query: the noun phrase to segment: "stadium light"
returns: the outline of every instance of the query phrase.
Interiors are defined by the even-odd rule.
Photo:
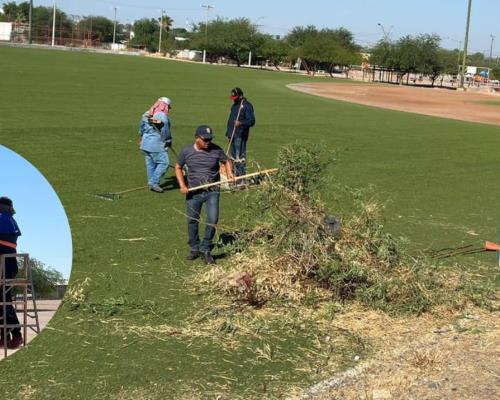
[[[471,10],[472,4],[472,0],[468,0],[468,11],[467,16],[466,29],[464,43],[464,50],[463,55],[462,68],[460,80],[460,86],[463,90],[464,87],[465,79],[465,74],[467,54],[468,42],[470,23]]]
[[[53,18],[52,35],[52,41],[51,45],[54,46],[55,46],[55,34],[56,16],[56,0],[54,0],[53,9]]]
[[[489,66],[491,69],[492,59],[493,45],[495,38],[495,36],[491,34],[490,33],[491,43],[490,47],[489,62]]]
[[[164,11],[162,8],[161,12],[160,23],[159,38],[158,53],[162,52],[161,51],[162,36],[163,22]]]
[[[376,24],[382,29],[383,35],[384,36],[384,40],[389,40],[390,35],[394,27],[393,25],[390,26],[389,31],[386,31],[384,27],[381,23]]]
[[[201,4],[201,7],[206,9],[206,13],[205,30],[205,48],[203,51],[203,63],[207,62],[206,61],[206,46],[208,43],[208,19],[209,13],[211,9],[215,8],[215,7],[209,4]]]
[[[33,0],[30,0],[29,7],[29,34],[28,38],[29,44],[32,44],[32,16],[33,4]]]
[[[117,16],[117,7],[114,7],[114,20],[113,37],[113,45],[115,45],[116,41],[116,34]]]

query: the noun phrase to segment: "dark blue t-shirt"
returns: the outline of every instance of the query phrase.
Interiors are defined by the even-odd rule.
[[[220,181],[220,176],[219,172],[221,163],[227,162],[227,157],[222,148],[211,142],[209,146],[206,150],[196,150],[194,143],[183,148],[178,157],[177,162],[181,167],[187,166],[188,170],[188,174],[187,178],[189,187],[193,187],[209,183]]]

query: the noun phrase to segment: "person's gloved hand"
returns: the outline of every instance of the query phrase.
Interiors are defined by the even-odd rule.
[[[169,140],[165,141],[165,148],[169,148],[172,147],[172,140]]]

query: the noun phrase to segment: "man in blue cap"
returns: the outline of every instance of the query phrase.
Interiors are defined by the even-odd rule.
[[[175,168],[177,178],[180,188],[180,192],[186,196],[188,231],[188,243],[190,247],[190,253],[186,259],[194,260],[202,256],[206,264],[216,264],[211,253],[213,242],[219,217],[219,206],[220,190],[218,185],[208,188],[192,191],[188,189],[202,185],[220,181],[220,165],[225,164],[228,175],[228,180],[233,181],[232,164],[222,148],[213,143],[213,130],[205,124],[196,128],[194,144],[186,146],[179,154]],[[199,225],[201,210],[204,203],[206,207],[206,214],[204,239],[200,243],[199,232]],[[185,165],[188,171],[187,182],[183,172]]]
[[[17,240],[20,235],[21,237],[21,232],[13,216],[15,213],[12,200],[7,197],[0,197],[0,255],[16,254]],[[7,329],[7,337],[4,337],[4,329],[0,327],[0,347],[4,347],[6,342],[8,349],[14,349],[20,347],[23,341],[20,327]],[[0,306],[0,317],[2,320],[2,324],[6,322],[9,325],[20,325],[14,308],[11,304],[7,304],[5,308],[6,310],[6,316],[3,315],[4,306]],[[8,256],[5,260],[5,270],[4,274],[6,279],[11,279],[15,278],[18,272],[17,259]],[[5,298],[6,302],[12,304],[12,290],[6,286]],[[3,302],[3,291],[0,286],[0,302]]]

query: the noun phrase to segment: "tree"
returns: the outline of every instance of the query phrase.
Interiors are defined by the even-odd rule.
[[[136,45],[142,46],[146,48],[149,52],[153,52],[158,50],[159,31],[160,27],[159,21],[153,18],[151,19],[144,18],[134,22],[133,26],[133,30],[134,36],[129,43]]]
[[[424,34],[425,35],[420,35],[415,39],[418,50],[417,72],[428,76],[431,80],[433,86],[434,86],[436,79],[440,76],[444,69],[443,59],[440,56],[440,44],[441,40],[439,36]]]
[[[149,52],[162,51],[171,51],[175,46],[174,38],[170,37],[169,33],[173,20],[167,15],[163,15],[162,36],[162,49],[158,49],[160,29],[160,22],[161,18],[156,19],[154,18],[149,19],[145,18],[134,22],[132,29],[133,37],[130,42],[133,45],[145,47]]]
[[[304,27],[296,27],[286,36],[285,40],[292,48],[289,54],[291,58],[295,58],[299,57],[305,60],[314,73],[321,67],[325,68],[331,73],[335,65],[342,67],[347,74],[352,64],[361,62],[360,47],[354,42],[354,38],[351,32],[344,28],[319,30],[313,26]]]
[[[193,38],[193,46],[205,49],[210,58],[214,58],[225,57],[235,61],[239,67],[247,57],[250,51],[258,52],[264,42],[264,38],[258,31],[257,27],[246,18],[238,18],[227,21],[221,18],[217,18],[216,20],[212,21],[206,26],[203,22],[197,26]],[[207,29],[207,35],[205,35],[205,29]]]
[[[373,65],[383,66],[387,68],[395,68],[397,64],[397,49],[394,43],[386,39],[382,39],[371,49],[370,58],[370,63]]]
[[[296,48],[301,47],[306,41],[318,37],[318,32],[317,28],[313,25],[305,26],[299,26],[295,27],[286,35],[285,40],[291,47]]]
[[[500,64],[496,64],[498,65],[494,65],[492,69],[492,79],[500,80]]]
[[[271,35],[262,35],[262,44],[258,50],[257,57],[269,62],[277,69],[279,70],[279,64],[288,58],[288,54],[290,53],[290,46],[287,42],[273,38]]]
[[[77,26],[80,31],[88,32],[89,38],[92,40],[99,40],[106,43],[112,42],[113,38],[114,22],[109,19],[105,17],[99,16],[89,16],[83,18],[78,22]],[[117,25],[117,37],[122,35],[122,29],[119,29],[119,25]]]
[[[30,264],[34,289],[37,297],[43,297],[51,293],[56,289],[56,285],[64,283],[64,279],[61,273],[57,271],[52,267],[48,267],[43,263],[35,258],[30,258]]]
[[[27,4],[29,11],[29,3],[25,2],[18,5],[16,2],[13,1],[3,4],[2,9],[3,7],[3,13],[5,21],[10,22],[25,22],[28,18],[28,12],[30,12],[25,9]]]
[[[458,67],[460,62],[459,60],[460,50],[453,50],[439,49],[439,55],[440,61],[442,65],[441,86],[443,85],[444,75],[451,75],[456,76],[458,73]]]

